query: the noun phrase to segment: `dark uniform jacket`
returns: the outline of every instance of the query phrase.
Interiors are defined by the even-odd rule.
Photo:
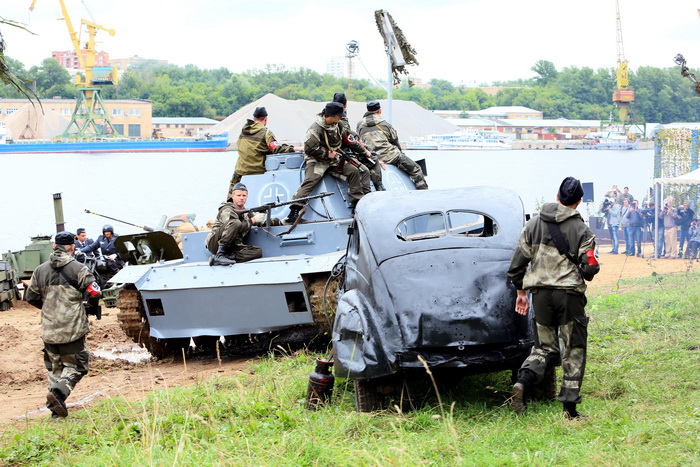
[[[93,253],[99,249],[100,249],[103,256],[107,256],[113,254],[118,254],[117,248],[115,247],[114,243],[118,237],[118,234],[114,233],[111,241],[107,239],[104,235],[100,235],[96,241],[89,245],[79,250],[85,253]]]
[[[45,343],[54,344],[63,344],[72,342],[84,336],[89,330],[87,316],[82,302],[85,291],[91,286],[99,288],[95,282],[95,278],[90,272],[87,267],[79,263],[62,248],[58,245],[48,261],[42,264],[35,269],[25,296],[27,302],[41,309],[42,338]],[[90,300],[99,301],[98,297]],[[61,269],[66,276],[61,275]]]
[[[518,290],[542,287],[561,289],[570,289],[583,294],[587,288],[579,268],[565,256],[560,254],[545,222],[557,223],[573,257],[579,260],[583,266],[585,274],[591,277],[599,272],[599,264],[589,265],[586,256],[587,251],[595,249],[595,235],[585,224],[578,211],[557,203],[547,203],[542,206],[539,215],[529,220],[523,229],[510,265],[508,276]]]
[[[235,172],[240,175],[244,175],[261,174],[265,172],[265,155],[270,154],[285,153],[294,151],[294,147],[290,145],[278,143],[272,131],[271,131],[261,123],[248,118],[243,127],[237,143],[238,153],[238,159],[236,165]]]

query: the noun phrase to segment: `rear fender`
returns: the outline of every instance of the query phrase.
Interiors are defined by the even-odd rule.
[[[353,289],[343,294],[339,300],[333,330],[333,351],[335,362],[335,374],[340,377],[356,378],[365,379],[389,375],[393,372],[383,345],[371,316],[371,305],[361,293]]]

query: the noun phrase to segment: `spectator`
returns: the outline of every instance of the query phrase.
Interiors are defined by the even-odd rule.
[[[689,233],[690,226],[692,221],[695,217],[695,212],[691,209],[689,204],[685,203],[682,207],[678,209],[678,222],[677,222],[680,227],[679,250],[679,258],[683,254],[685,242],[690,240]]]

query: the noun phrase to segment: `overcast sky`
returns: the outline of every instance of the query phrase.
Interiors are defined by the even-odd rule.
[[[549,60],[560,70],[567,67],[615,68],[617,61],[615,0],[406,0],[333,2],[276,0],[255,1],[223,0],[65,0],[74,26],[83,18],[117,31],[113,38],[102,30],[97,35],[98,49],[108,52],[111,58],[141,57],[166,60],[177,65],[193,64],[205,69],[225,67],[234,72],[263,68],[268,64],[282,64],[289,68],[303,67],[323,72],[332,57],[345,55],[348,41],[357,40],[360,46],[360,62],[355,62],[359,77],[369,78],[364,66],[375,79],[386,79],[387,69],[382,39],[375,26],[373,11],[387,9],[417,52],[419,66],[409,67],[410,75],[427,81],[434,78],[446,79],[456,84],[473,85],[491,81],[533,77],[531,68],[537,60]],[[674,67],[673,57],[682,52],[691,68],[700,68],[700,18],[697,11],[700,6],[697,0],[620,0],[624,52],[632,71],[641,66]],[[7,44],[6,55],[19,60],[28,67],[37,65],[53,51],[72,49],[65,23],[55,19],[61,16],[58,0],[37,0],[35,10],[29,13],[30,0],[1,0],[0,17],[26,23],[36,36],[4,25],[0,30]]]

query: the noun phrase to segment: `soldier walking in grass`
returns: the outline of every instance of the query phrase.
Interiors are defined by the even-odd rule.
[[[87,296],[89,305],[97,305],[102,295],[95,278],[86,266],[76,261],[72,255],[75,249],[75,236],[68,232],[60,232],[55,235],[54,251],[49,260],[36,268],[32,275],[31,281],[26,293],[27,302],[41,310],[41,325],[44,344],[44,361],[48,374],[49,391],[46,398],[46,406],[52,413],[52,418],[65,417],[69,414],[65,402],[77,383],[88,373],[88,364],[89,354],[86,344],[86,335],[89,331],[88,319],[82,299]]]
[[[542,381],[547,370],[554,366],[561,355],[563,371],[563,380],[558,398],[563,404],[565,415],[570,419],[581,418],[576,406],[581,402],[580,390],[585,368],[587,343],[586,286],[584,279],[590,281],[600,270],[595,254],[595,236],[585,224],[580,214],[576,209],[582,200],[583,190],[580,181],[568,176],[562,183],[557,194],[557,203],[547,203],[543,205],[539,215],[528,221],[523,230],[510,265],[508,276],[517,289],[516,312],[521,315],[528,315],[530,302],[528,291],[532,297],[536,329],[535,346],[519,370],[517,383],[513,387],[513,410],[519,414],[526,410],[527,399],[534,385]],[[564,348],[560,349],[559,342],[561,338]]]

